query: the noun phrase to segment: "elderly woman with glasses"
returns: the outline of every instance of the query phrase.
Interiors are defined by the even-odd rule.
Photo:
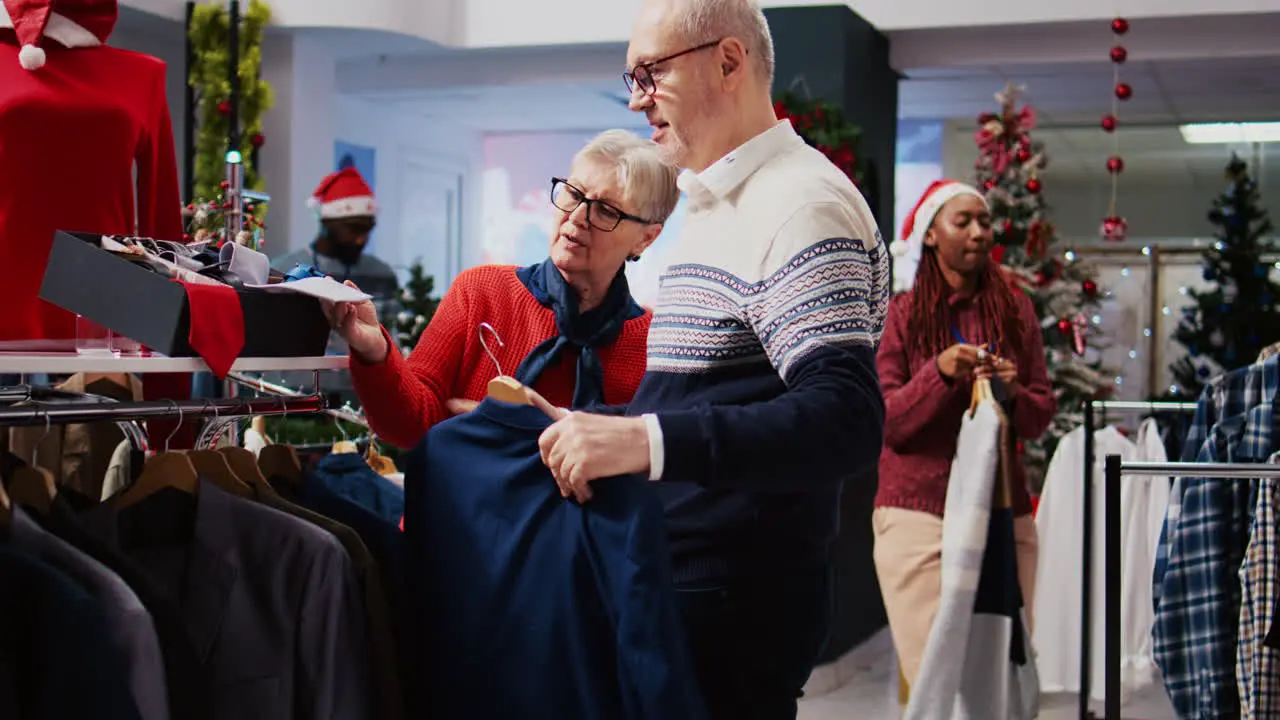
[[[636,260],[653,243],[678,201],[677,170],[662,159],[655,144],[626,131],[609,130],[594,138],[574,157],[567,177],[551,179],[551,199],[555,209],[548,259],[528,267],[485,265],[458,274],[413,351],[405,358],[377,319],[372,303],[330,305],[329,318],[350,347],[350,368],[355,388],[373,430],[388,442],[406,448],[414,445],[435,424],[484,400],[489,381],[499,374],[513,376],[558,407],[584,408],[596,405],[621,405],[630,401],[646,368],[646,341],[652,314],[633,301],[624,272],[625,261]]]

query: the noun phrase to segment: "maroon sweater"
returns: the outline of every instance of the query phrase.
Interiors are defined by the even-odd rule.
[[[971,401],[972,381],[951,382],[940,374],[935,359],[911,348],[907,340],[911,292],[892,297],[876,362],[885,402],[884,446],[879,463],[879,486],[874,506],[902,508],[943,515],[949,475],[962,419]],[[1041,330],[1029,298],[1017,292],[1022,332],[1004,351],[1018,367],[1019,389],[1013,400],[1011,419],[1018,439],[1036,439],[1046,430],[1056,412],[1056,401],[1046,369]],[[961,335],[971,344],[984,346],[990,341],[978,306],[964,293],[953,293],[948,300]],[[1012,508],[1016,517],[1032,512],[1022,464],[1014,463]]]

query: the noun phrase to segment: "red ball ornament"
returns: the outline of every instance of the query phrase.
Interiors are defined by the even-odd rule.
[[[1019,148],[1016,154],[1017,161],[1021,163],[1025,163],[1030,160],[1032,156],[1030,150],[1026,148]]]
[[[1118,119],[1113,114],[1107,114],[1102,117],[1101,122],[1101,126],[1103,130],[1109,133],[1115,131],[1118,126]]]
[[[183,233],[182,239],[183,243],[189,243],[191,240],[191,235]]]
[[[1119,35],[1124,35],[1129,31],[1130,25],[1126,18],[1118,17],[1111,22],[1111,28],[1114,34]]]
[[[1000,231],[1002,235],[1008,235],[1012,233],[1014,229],[1014,226],[1012,221],[1006,219],[1001,226]]]
[[[1126,83],[1118,83],[1115,88],[1114,92],[1116,97],[1121,100],[1127,100],[1131,98],[1133,93],[1132,87]]]
[[[1095,281],[1089,280],[1085,280],[1082,284],[1082,292],[1089,298],[1095,298],[1099,289]]]
[[[1057,326],[1060,333],[1064,335],[1070,335],[1073,330],[1073,323],[1068,319],[1059,319]]]
[[[1116,216],[1109,216],[1104,219],[1100,230],[1100,234],[1103,239],[1110,242],[1123,242],[1127,237],[1127,223],[1122,217]]]
[[[230,209],[234,207],[234,205],[232,201],[226,201],[220,206],[224,209]]]
[[[1031,140],[1029,136],[1024,134],[1020,139],[1019,143],[1021,148],[1030,150],[1032,144]]]
[[[223,100],[225,101],[220,102],[217,108],[219,113],[223,115],[229,115],[231,111],[232,107],[230,101]]]
[[[1124,168],[1124,162],[1122,158],[1118,156],[1112,156],[1107,159],[1106,165],[1109,172],[1116,174],[1123,172]]]
[[[231,184],[227,181],[221,181],[219,185],[220,185],[220,188],[224,190],[229,189],[230,185]]]
[[[1117,45],[1110,50],[1110,57],[1113,63],[1119,64],[1124,63],[1127,59],[1127,48]]]
[[[984,182],[984,189],[989,190],[993,189],[995,185],[995,180],[989,179]]]
[[[253,147],[256,148],[261,148],[265,143],[265,136],[260,133],[253,135],[250,140]]]
[[[1028,192],[1035,194],[1039,193],[1043,187],[1037,178],[1033,178],[1028,180],[1025,187]]]

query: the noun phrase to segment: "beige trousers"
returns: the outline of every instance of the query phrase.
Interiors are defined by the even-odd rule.
[[[941,550],[943,527],[943,518],[928,513],[897,508],[876,508],[873,514],[874,560],[891,631],[904,679],[909,684],[913,683],[920,668],[929,632],[940,602],[941,588]],[[1032,623],[1031,610],[1034,606],[1034,593],[1038,546],[1034,520],[1030,515],[1013,519],[1019,579],[1028,625]]]

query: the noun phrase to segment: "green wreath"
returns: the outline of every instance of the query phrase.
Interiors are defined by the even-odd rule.
[[[194,59],[189,72],[189,82],[194,89],[198,127],[195,143],[195,197],[188,202],[209,201],[220,197],[224,180],[230,109],[230,85],[228,77],[230,19],[225,3],[213,1],[194,7],[189,30]],[[241,19],[239,31],[239,105],[237,113],[242,128],[239,151],[243,157],[246,189],[263,190],[263,184],[254,162],[256,150],[264,144],[262,118],[273,103],[272,88],[261,78],[262,46],[265,29],[271,18],[271,8],[261,0],[251,0]]]
[[[862,134],[861,128],[848,121],[840,107],[827,101],[803,98],[791,93],[784,93],[775,97],[774,110],[779,119],[790,119],[796,131],[808,144],[821,152],[853,181],[855,185],[861,187],[864,175],[864,163],[859,153],[859,145]]]

